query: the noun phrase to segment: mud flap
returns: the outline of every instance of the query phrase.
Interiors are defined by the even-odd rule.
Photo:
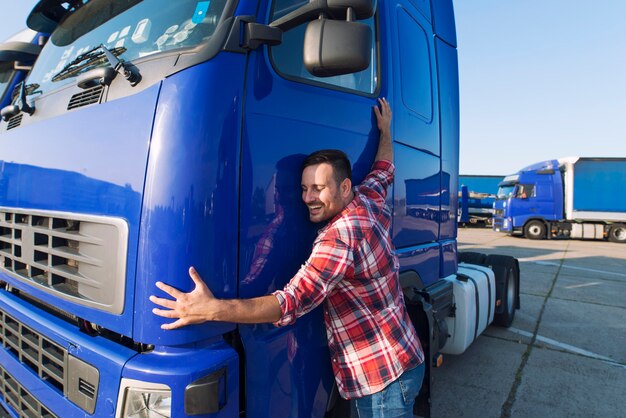
[[[496,282],[496,301],[500,301],[504,300],[504,294],[506,291],[507,272],[509,268],[514,269],[514,276],[517,281],[515,300],[515,308],[520,310],[519,284],[520,272],[519,263],[517,259],[513,257],[504,255],[497,255],[493,254],[486,257],[486,265],[494,271]],[[504,313],[505,305],[501,303],[496,305],[495,312],[497,314]]]

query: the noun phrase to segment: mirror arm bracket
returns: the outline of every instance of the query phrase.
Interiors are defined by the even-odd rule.
[[[33,66],[31,63],[30,65],[19,61],[15,61],[14,64],[14,70],[19,71],[31,71],[33,67]]]
[[[250,50],[258,48],[260,45],[265,44],[272,46],[278,45],[282,43],[282,39],[283,31],[278,28],[252,22],[245,23],[244,36],[242,44],[243,48]]]
[[[285,32],[301,24],[319,18],[319,13],[324,11],[323,5],[326,3],[318,0],[312,0],[307,4],[270,23],[270,26],[278,28]]]
[[[261,45],[266,44],[272,46],[282,43],[282,30],[267,25],[256,23],[256,16],[248,15],[241,15],[235,17],[231,26],[225,43],[221,50],[245,54],[252,50],[256,49]]]
[[[35,107],[28,104],[25,88],[25,81],[26,80],[22,81],[20,86],[19,101],[19,105],[20,111],[28,114],[31,115],[35,112]]]
[[[285,32],[301,24],[318,19],[320,13],[323,13],[333,20],[344,20],[351,22],[369,18],[375,13],[376,5],[376,0],[310,0],[308,3],[277,19],[270,23],[270,26],[279,28]]]
[[[354,15],[354,10],[352,7],[348,7],[346,11],[346,21],[350,22],[354,21],[355,16]]]

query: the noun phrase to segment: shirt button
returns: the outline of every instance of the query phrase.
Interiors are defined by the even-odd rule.
[[[332,359],[334,360],[332,361],[336,363],[338,361],[336,359]]]

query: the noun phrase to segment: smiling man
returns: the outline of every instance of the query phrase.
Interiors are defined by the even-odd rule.
[[[386,203],[387,188],[393,183],[394,171],[390,128],[391,109],[384,97],[374,109],[380,134],[378,150],[371,171],[360,185],[352,188],[350,163],[345,153],[337,150],[322,150],[309,155],[303,164],[302,179],[302,199],[308,208],[311,222],[328,222],[319,232],[308,260],[284,288],[269,295],[251,299],[222,300],[215,298],[194,269],[190,267],[190,275],[196,287],[191,293],[183,293],[160,282],[156,285],[174,300],[151,296],[150,300],[166,309],[153,309],[156,315],[177,320],[162,327],[167,330],[207,321],[219,321],[241,323],[273,323],[279,327],[290,324],[322,303],[333,369],[340,395],[351,400],[353,415],[360,417],[412,417],[413,404],[421,386],[424,373],[424,357],[417,334],[406,311],[398,276],[399,263],[390,236],[391,212]]]
[[[303,164],[302,179],[302,197],[309,210],[310,221],[317,223],[331,219],[345,208],[354,198],[351,180],[351,168],[346,154],[338,150],[322,150],[309,155]]]

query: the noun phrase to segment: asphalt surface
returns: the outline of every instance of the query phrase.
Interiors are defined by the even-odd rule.
[[[442,367],[434,370],[432,418],[455,417],[626,417],[626,244],[617,244],[603,241],[557,240],[534,241],[510,236],[480,228],[459,228],[458,249],[510,255],[519,258],[521,271],[520,290],[521,306],[510,329],[491,326],[462,354],[457,356],[446,355]]]

